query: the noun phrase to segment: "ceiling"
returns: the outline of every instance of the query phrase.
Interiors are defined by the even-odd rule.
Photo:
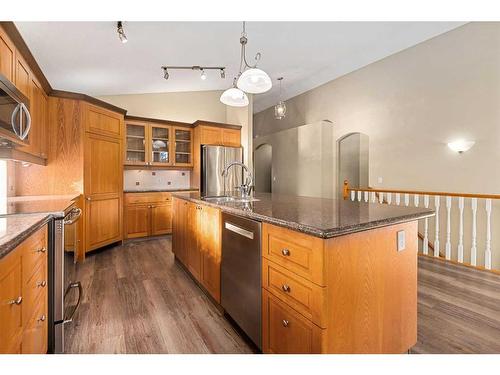
[[[95,96],[120,94],[212,90],[222,90],[231,86],[232,78],[238,73],[240,50],[239,39],[242,26],[240,22],[124,22],[124,29],[129,41],[123,45],[118,39],[115,22],[16,22],[17,27],[50,83],[55,89],[79,92]],[[402,50],[464,24],[456,22],[248,22],[247,27],[248,41],[247,56],[250,61],[257,52],[263,53],[259,66],[274,79],[283,75],[283,98],[287,99]],[[226,66],[226,79],[221,79],[218,71],[208,71],[208,78],[202,82],[199,73],[191,71],[171,71],[169,81],[163,80],[161,65],[207,65]],[[278,101],[279,89],[276,83],[270,92],[254,96],[254,112],[258,112],[273,105]]]

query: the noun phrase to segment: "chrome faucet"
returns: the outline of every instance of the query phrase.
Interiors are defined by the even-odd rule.
[[[238,188],[241,192],[242,197],[249,197],[252,188],[253,178],[251,173],[248,169],[247,166],[242,163],[238,162],[233,162],[226,166],[222,172],[222,177],[226,177],[230,168],[237,165],[237,166],[241,166],[243,170],[247,173],[247,176],[244,183],[241,184]]]

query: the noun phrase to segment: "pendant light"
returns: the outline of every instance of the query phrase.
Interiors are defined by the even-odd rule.
[[[230,106],[239,107],[243,107],[248,106],[249,102],[247,95],[243,91],[236,87],[236,78],[234,78],[232,87],[224,91],[220,97],[220,101],[224,104]]]
[[[280,77],[277,79],[279,82],[279,100],[278,104],[276,104],[274,108],[275,117],[278,121],[284,118],[286,113],[286,106],[285,102],[282,101],[282,90],[281,85],[283,78],[284,77]]]
[[[248,41],[245,26],[245,22],[243,22],[243,30],[240,39],[241,48],[240,67],[240,71],[237,83],[237,87],[246,93],[257,94],[266,92],[270,90],[272,86],[272,82],[268,74],[262,70],[257,68],[257,64],[261,58],[261,54],[257,53],[255,57],[255,64],[251,65],[247,62],[246,55],[246,45]]]

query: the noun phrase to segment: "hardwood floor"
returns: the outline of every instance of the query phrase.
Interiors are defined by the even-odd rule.
[[[65,327],[68,353],[252,353],[253,349],[174,260],[170,237],[157,239],[129,242],[123,245],[90,254],[85,262],[78,266],[78,276],[84,288],[84,299],[74,322]],[[418,279],[418,344],[412,348],[412,353],[500,353],[500,276],[420,257]]]
[[[175,261],[171,250],[171,239],[167,238],[131,242],[92,254],[77,268],[78,276],[84,289],[84,299],[73,324],[66,325],[67,352],[72,353],[253,353],[252,349],[213,304]]]

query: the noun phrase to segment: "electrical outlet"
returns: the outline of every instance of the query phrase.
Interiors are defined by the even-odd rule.
[[[383,178],[382,177],[378,177],[377,182],[380,184],[384,183],[383,182]]]
[[[397,248],[398,252],[401,251],[405,250],[405,231],[403,230],[397,232]]]

